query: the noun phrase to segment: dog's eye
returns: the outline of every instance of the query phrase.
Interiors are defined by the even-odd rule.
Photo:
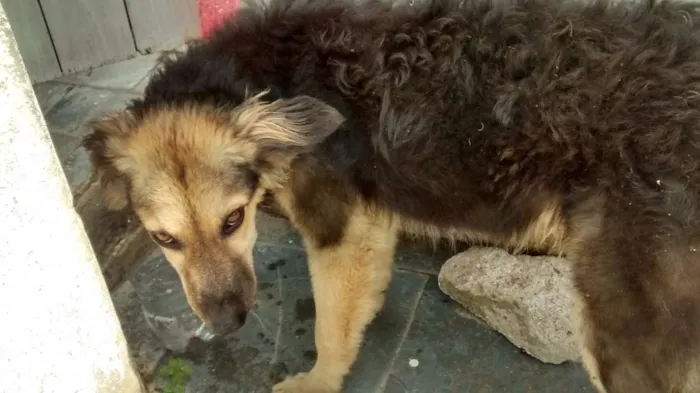
[[[242,207],[234,211],[229,214],[224,222],[222,227],[221,232],[223,236],[227,236],[231,234],[237,230],[243,222],[244,216],[244,208]]]
[[[179,249],[181,245],[179,241],[172,236],[166,233],[162,232],[153,232],[149,233],[156,243],[163,247],[173,249]]]

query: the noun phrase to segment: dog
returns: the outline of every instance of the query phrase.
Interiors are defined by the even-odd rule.
[[[255,217],[258,203],[269,194],[304,238],[316,307],[315,343],[319,359],[309,372],[289,377],[273,387],[274,393],[338,393],[357,356],[365,329],[383,305],[399,235],[501,246],[513,252],[532,250],[565,257],[572,262],[577,300],[577,331],[582,361],[599,393],[700,393],[700,5],[690,2],[563,2],[559,0],[431,0],[390,4],[378,1],[280,0],[266,5],[249,3],[206,40],[197,40],[185,52],[162,59],[144,94],[119,112],[94,121],[84,142],[109,209],[132,209],[177,271],[193,311],[218,333],[230,334],[242,326],[257,294],[252,252],[256,237]]]

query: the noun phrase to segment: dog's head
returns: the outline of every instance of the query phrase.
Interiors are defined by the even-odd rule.
[[[262,100],[264,92],[248,98],[235,108],[228,110],[202,104],[163,106],[137,112],[130,109],[92,123],[93,131],[85,140],[85,146],[89,153],[108,208],[115,210],[130,206],[179,275],[190,305],[196,314],[218,333],[230,333],[242,326],[254,302],[256,283],[252,253],[257,234],[255,223],[256,206],[266,190],[281,186],[294,158],[314,148],[339,126],[343,120],[339,112],[319,100],[306,96],[268,101]]]

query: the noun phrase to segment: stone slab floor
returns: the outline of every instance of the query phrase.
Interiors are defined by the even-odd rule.
[[[450,256],[448,252],[405,243],[398,254],[394,277],[388,292],[386,307],[370,327],[359,359],[347,381],[345,392],[354,393],[494,393],[498,392],[521,393],[594,393],[582,368],[579,364],[546,365],[526,355],[500,335],[477,320],[440,292],[436,278],[440,264]],[[134,289],[127,279],[113,289],[113,297],[136,362],[152,390],[170,393],[239,393],[269,392],[272,384],[286,374],[310,369],[315,357],[313,338],[313,304],[305,263],[305,256],[297,236],[284,220],[262,215],[258,217],[260,234],[256,252],[260,289],[254,315],[235,337],[225,341],[193,342],[186,353],[170,353],[163,348],[146,326]],[[143,91],[156,55],[149,55],[35,85],[35,90],[70,185],[78,194],[90,175],[90,167],[84,150],[78,145],[86,130],[83,123],[99,114],[120,108]],[[182,370],[182,379],[165,371]]]

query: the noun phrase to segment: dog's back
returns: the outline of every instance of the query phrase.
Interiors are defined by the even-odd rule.
[[[700,135],[695,129],[700,120],[700,35],[694,27],[700,20],[700,8],[695,5],[611,5],[604,1],[592,6],[551,1],[473,2],[436,1],[389,7],[376,2],[353,5],[325,1],[308,3],[297,1],[273,2],[268,11],[263,7],[246,9],[208,43],[177,62],[150,85],[146,100],[160,100],[181,85],[188,94],[201,89],[204,95],[247,88],[274,86],[282,97],[306,93],[331,103],[348,119],[344,131],[326,141],[327,164],[339,173],[351,174],[359,191],[373,201],[411,217],[440,226],[455,226],[467,220],[487,232],[504,230],[532,217],[507,219],[502,207],[525,207],[535,202],[534,211],[576,189],[654,186],[657,179],[697,184]],[[465,206],[497,208],[499,220],[486,212],[469,210]]]

